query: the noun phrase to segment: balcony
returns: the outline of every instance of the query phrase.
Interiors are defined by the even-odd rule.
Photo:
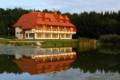
[[[41,29],[37,30],[35,30],[35,32],[39,32],[52,33],[68,33],[75,34],[77,32],[74,31],[69,30],[71,31],[68,30],[61,30],[49,29],[51,30],[47,29],[39,30]]]

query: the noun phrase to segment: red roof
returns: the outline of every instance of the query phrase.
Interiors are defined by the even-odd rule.
[[[75,28],[76,27],[72,24],[67,16],[65,16],[55,13],[51,13],[37,12],[32,12],[22,15],[14,26],[17,27],[21,27],[23,29],[31,29],[35,27],[37,25],[43,25],[58,26],[71,27]]]

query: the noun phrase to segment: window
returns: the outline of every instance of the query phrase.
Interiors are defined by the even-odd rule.
[[[51,19],[47,18],[44,20],[49,22],[50,20]]]
[[[25,36],[28,37],[28,33],[26,33]]]
[[[16,33],[19,34],[19,32]]]
[[[70,34],[66,34],[66,38],[70,38]]]
[[[53,34],[53,38],[58,38],[58,34]]]
[[[62,20],[58,21],[61,22],[65,22]]]
[[[60,48],[60,52],[64,52],[64,48]]]
[[[34,33],[29,33],[29,37],[32,38],[34,37]]]
[[[42,33],[37,33],[37,37],[40,38],[42,38],[43,33],[42,35]]]
[[[70,28],[67,28],[68,33],[70,30]]]
[[[64,38],[64,34],[61,34],[61,38]]]
[[[50,33],[46,33],[45,36],[46,38],[50,38],[51,36],[51,34]]]
[[[66,52],[72,52],[72,48],[66,48]]]
[[[59,27],[60,31],[64,31],[64,27],[60,27],[60,29]]]
[[[51,29],[54,31],[58,31],[58,27],[56,26]]]
[[[36,26],[35,29],[39,30],[43,30],[43,26]]]
[[[46,26],[46,30],[49,31],[51,30],[51,27],[50,26]]]

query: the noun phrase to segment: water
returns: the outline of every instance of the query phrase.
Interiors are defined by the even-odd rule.
[[[0,46],[0,80],[120,80],[120,56],[119,54],[115,55],[109,54],[103,54],[101,53],[96,50],[85,51],[81,51],[78,49],[69,47],[53,48],[43,48],[37,47],[11,46]]]

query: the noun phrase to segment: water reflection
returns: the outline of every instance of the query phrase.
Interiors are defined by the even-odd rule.
[[[30,57],[34,55],[41,55],[54,54],[58,54],[67,52],[69,52],[67,53],[72,52],[72,47],[65,47],[61,48],[63,47],[59,48],[47,48],[33,47],[32,47],[18,46],[0,46],[0,54],[14,55],[17,57],[15,58],[19,58],[23,56],[23,55],[26,56],[30,56]]]
[[[101,53],[97,50],[91,50],[81,51],[75,48],[75,49],[71,47],[51,48],[30,47],[23,47],[3,46],[1,47],[0,48],[0,73],[1,71],[0,77],[6,78],[9,80],[9,78],[10,76],[11,78],[10,80],[20,80],[18,79],[25,80],[67,80],[107,80],[105,79],[112,80],[118,80],[120,79],[119,74],[120,76],[120,56],[119,54],[115,55],[109,54],[105,54]],[[16,79],[12,79],[13,75]],[[8,77],[6,77],[4,76],[8,76]],[[22,76],[20,77],[17,76]],[[5,80],[7,79],[2,79]]]
[[[76,53],[71,47],[53,48],[42,48],[36,47],[38,48],[34,48],[27,49],[25,50],[29,50],[31,49],[32,53],[25,53],[24,50],[19,50],[20,54],[14,54],[14,48],[13,50],[11,47],[11,52],[12,50],[13,54],[11,53],[4,52],[4,54],[1,54],[0,57],[0,72],[12,72],[17,73],[24,72],[28,72],[32,74],[36,74],[53,72],[57,72],[62,70],[66,70],[70,68],[78,69],[76,68],[78,68],[84,72],[89,72],[93,73],[97,71],[102,72],[102,71],[109,72],[120,72],[119,67],[120,69],[120,57],[119,53],[118,55],[107,54],[103,54],[96,50],[83,52],[84,51],[80,52],[77,51],[77,55]],[[16,50],[15,51],[16,53]]]
[[[0,57],[0,73],[8,72],[9,73],[13,72],[16,73],[20,73],[21,72],[17,66],[13,61],[14,59],[15,61],[15,56],[13,55],[1,54]]]
[[[23,58],[21,59],[16,61],[16,63],[17,63],[19,68],[24,72],[29,72],[31,74],[38,74],[43,73],[56,72],[69,69],[71,65],[71,63],[75,60],[65,60],[59,61],[45,62],[41,62],[43,63],[35,61],[31,59],[27,59]]]
[[[0,59],[0,65],[3,65],[3,67],[0,67],[1,68],[2,68],[1,72],[9,72],[9,70],[12,72],[27,72],[31,74],[36,74],[45,73],[56,72],[66,70],[70,68],[72,63],[73,63],[76,58],[76,52],[73,51],[71,47],[54,48],[38,48],[40,47],[33,48],[29,48],[32,49],[32,54],[31,52],[29,53],[24,53],[25,49],[23,50],[18,50],[19,54],[15,54],[16,50],[15,48],[14,50],[12,46],[11,50],[10,51],[14,52],[12,53],[4,52],[4,54],[1,54]],[[27,50],[29,50],[28,48]],[[6,50],[7,52],[7,49]],[[10,66],[12,67],[9,67]]]
[[[95,45],[97,45],[97,41],[93,39],[89,39],[84,38],[80,39],[79,47],[79,51],[83,52],[86,51],[91,50],[95,50],[97,46]]]
[[[72,48],[47,48],[45,49],[43,50],[43,54],[39,54],[37,51],[37,54],[30,55],[32,56],[30,57],[24,56],[19,59],[16,59],[15,61],[19,68],[24,72],[28,72],[32,74],[37,74],[44,73],[55,72],[68,69],[72,66],[71,65],[75,59],[76,57],[76,53],[74,52],[72,52]],[[48,51],[48,53],[44,53],[44,50],[47,51]]]
[[[97,52],[99,51],[93,50],[95,51],[82,52],[78,52],[77,55],[78,57],[75,61],[73,65],[74,68],[78,68],[84,72],[87,73],[87,72],[94,73],[97,71],[100,72],[119,72],[120,74],[120,61],[119,63],[120,59],[120,55],[104,54]]]
[[[99,47],[99,51],[100,53],[109,54],[114,54],[112,55],[120,54],[120,47],[116,46],[105,46],[103,45]]]

